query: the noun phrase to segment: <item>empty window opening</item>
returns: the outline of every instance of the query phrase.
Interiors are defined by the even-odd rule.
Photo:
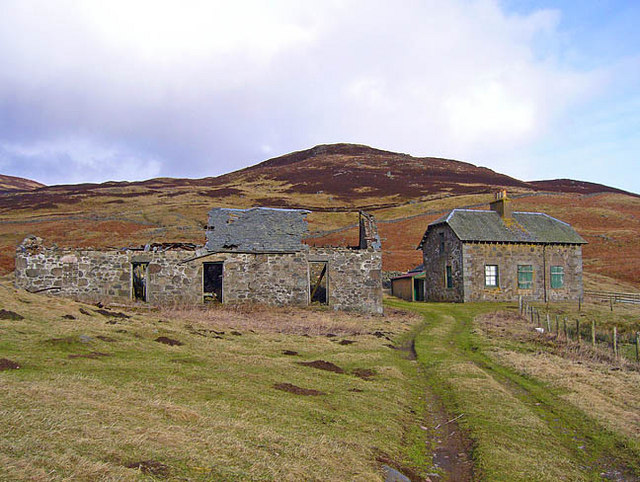
[[[203,263],[203,294],[205,302],[222,303],[223,301],[223,262],[218,262],[216,263]]]
[[[498,272],[498,265],[485,265],[485,287],[498,287],[499,283]]]
[[[132,289],[133,299],[146,302],[147,300],[147,270],[149,263],[145,262],[134,262],[132,265]]]
[[[324,305],[328,305],[328,285],[327,262],[309,262],[310,286],[310,303],[315,303]]]

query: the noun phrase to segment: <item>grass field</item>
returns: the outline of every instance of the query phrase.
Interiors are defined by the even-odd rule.
[[[426,326],[416,339],[415,345],[419,361],[433,391],[437,392],[451,413],[459,416],[459,424],[474,442],[473,455],[476,477],[480,480],[638,480],[640,475],[640,379],[637,366],[612,364],[594,359],[573,349],[559,350],[546,337],[536,337],[532,326],[517,316],[517,305],[469,304],[462,305],[409,303],[390,300],[390,306],[412,308],[425,316]]]
[[[637,480],[640,475],[640,366],[603,358],[540,334],[508,304],[426,304],[387,299],[385,317],[363,316],[312,309],[250,307],[201,309],[178,307],[159,309],[133,305],[107,308],[17,291],[6,277],[0,284],[0,474],[2,480],[384,480],[383,465],[393,466],[416,480]]]
[[[0,420],[0,480],[126,480],[150,478],[177,480],[383,480],[382,464],[422,471],[433,470],[424,450],[427,434],[419,428],[423,423],[423,393],[416,362],[408,359],[403,351],[391,348],[392,342],[406,336],[421,318],[391,311],[384,317],[369,317],[313,310],[248,307],[243,309],[172,309],[161,311],[127,308],[105,308],[15,291],[5,280],[0,286]]]

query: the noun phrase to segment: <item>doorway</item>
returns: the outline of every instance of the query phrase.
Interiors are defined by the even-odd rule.
[[[215,262],[213,263],[203,263],[203,290],[204,302],[217,303],[223,303],[223,262]]]
[[[132,292],[134,300],[146,302],[147,300],[147,280],[148,262],[132,262]]]
[[[315,303],[323,305],[328,305],[328,285],[327,262],[309,262],[310,296],[310,303]]]
[[[424,301],[425,299],[425,279],[415,278],[414,281],[414,301]]]

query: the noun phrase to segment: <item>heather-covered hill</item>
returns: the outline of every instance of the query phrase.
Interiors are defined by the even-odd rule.
[[[244,169],[217,177],[198,179],[157,178],[141,182],[114,182],[43,187],[34,190],[0,192],[0,273],[13,270],[15,246],[28,234],[37,234],[50,243],[69,246],[119,247],[166,241],[203,242],[207,211],[213,207],[300,207],[314,211],[309,217],[312,244],[355,244],[358,209],[370,210],[379,220],[384,252],[384,270],[405,270],[420,263],[420,255],[415,248],[429,222],[454,207],[486,207],[497,189],[507,189],[519,210],[543,211],[571,223],[590,242],[584,249],[586,270],[615,277],[640,286],[640,196],[597,184],[566,180],[524,182],[469,163],[437,158],[420,158],[354,144],[323,145],[274,158]]]
[[[0,174],[0,192],[11,191],[20,191],[33,190],[38,188],[45,187],[45,185],[35,181],[19,177],[4,175]]]

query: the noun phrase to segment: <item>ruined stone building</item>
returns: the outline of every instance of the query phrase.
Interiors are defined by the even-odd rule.
[[[467,302],[478,301],[512,301],[521,296],[526,300],[552,301],[567,300],[576,300],[583,295],[582,270],[582,245],[587,242],[568,224],[545,214],[536,212],[513,212],[505,191],[497,194],[488,211],[456,209],[428,225],[418,249],[422,249],[425,273],[425,300],[430,301]]]
[[[225,303],[253,302],[274,305],[307,305],[311,303],[323,304],[339,310],[352,310],[370,313],[382,313],[381,246],[374,218],[366,213],[360,213],[360,241],[357,247],[312,247],[302,243],[307,231],[306,210],[261,208],[243,209],[214,208],[210,211],[205,246],[174,243],[154,244],[141,248],[126,248],[118,250],[70,249],[44,246],[41,239],[30,236],[17,248],[15,277],[17,286],[32,291],[48,290],[52,293],[79,299],[121,298],[161,304],[218,302]]]

